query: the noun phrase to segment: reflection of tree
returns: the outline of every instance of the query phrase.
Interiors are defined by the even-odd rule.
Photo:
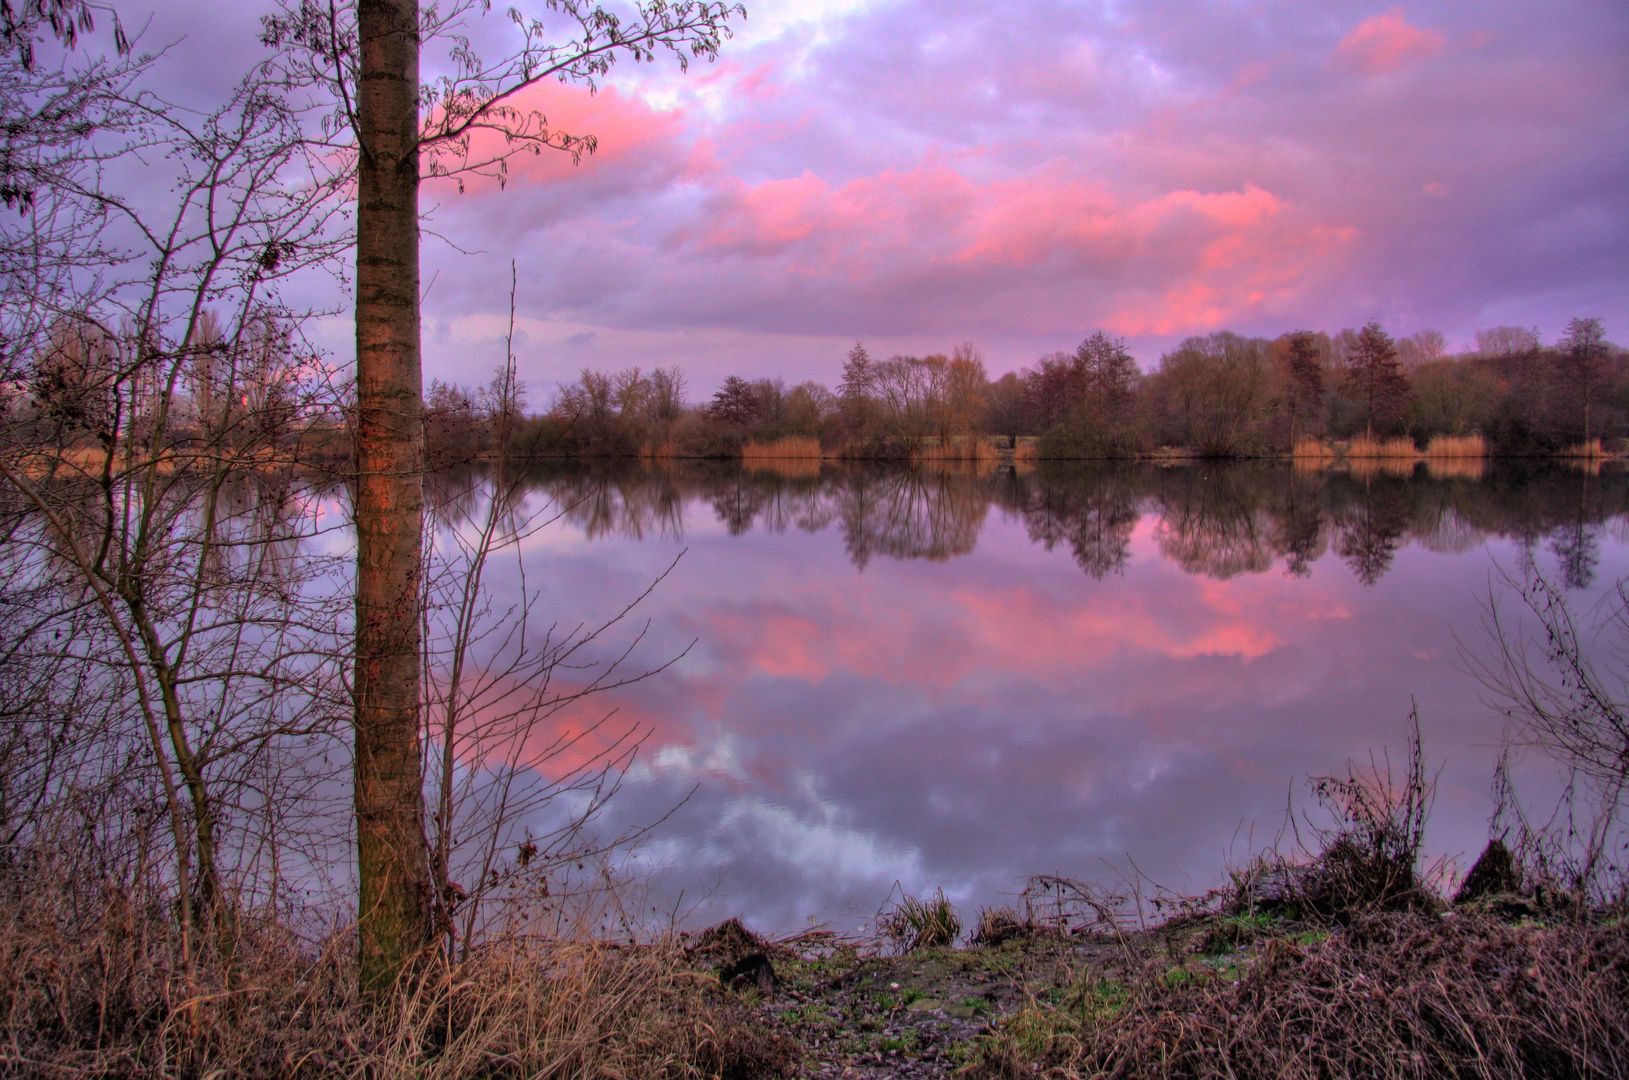
[[[1163,554],[1187,571],[1222,578],[1268,571],[1280,556],[1290,576],[1303,576],[1331,544],[1366,585],[1386,573],[1406,536],[1436,550],[1464,551],[1488,536],[1509,536],[1535,550],[1549,538],[1567,584],[1593,581],[1601,543],[1601,523],[1629,511],[1629,477],[1611,471],[1585,479],[1580,493],[1577,474],[1520,462],[1503,463],[1480,478],[1428,476],[1357,478],[1340,471],[1308,474],[1269,463],[1199,464],[1183,467],[1046,465],[1029,474],[1002,468],[984,475],[957,468],[912,468],[856,462],[824,466],[816,476],[745,471],[735,462],[686,461],[645,464],[633,459],[540,463],[527,482],[545,490],[559,513],[591,537],[681,536],[686,502],[709,508],[729,532],[840,529],[850,558],[862,569],[874,555],[942,560],[972,552],[992,504],[1023,522],[1031,540],[1049,549],[1066,544],[1081,569],[1095,579],[1123,571],[1129,559],[1130,537],[1144,509],[1158,512],[1156,539]],[[474,472],[433,477],[426,493],[443,528],[466,519],[486,480]]]
[[[1174,474],[1160,492],[1161,520],[1155,535],[1162,553],[1190,573],[1201,573],[1224,580],[1243,572],[1260,573],[1270,568],[1275,552],[1273,541],[1274,528],[1263,504],[1268,491],[1261,471],[1206,467]]]
[[[1558,561],[1564,589],[1586,589],[1593,583],[1600,556],[1600,527],[1577,520],[1556,531],[1550,539],[1550,546]]]
[[[988,493],[973,475],[953,469],[916,468],[858,473],[837,491],[837,510],[850,559],[862,570],[874,554],[941,561],[973,551],[991,501]]]
[[[1129,559],[1130,537],[1141,515],[1134,486],[1121,472],[1094,469],[1081,472],[1049,470],[1037,477],[1033,491],[1021,510],[1030,540],[1043,544],[1048,552],[1061,543],[1067,543],[1082,570],[1095,579],[1122,572]]]
[[[1338,538],[1335,549],[1352,569],[1360,583],[1371,587],[1388,570],[1410,521],[1407,482],[1377,481],[1363,486],[1359,495],[1337,515]]]
[[[1573,512],[1550,537],[1550,548],[1558,560],[1563,587],[1567,589],[1586,589],[1593,583],[1600,556],[1600,522],[1604,516],[1600,503],[1599,482],[1587,472],[1582,475]]]
[[[1305,577],[1310,574],[1311,564],[1324,553],[1327,545],[1323,511],[1316,490],[1312,490],[1304,477],[1292,474],[1285,497],[1275,502],[1271,510],[1274,526],[1272,541],[1275,550],[1286,559],[1286,574],[1293,577]]]

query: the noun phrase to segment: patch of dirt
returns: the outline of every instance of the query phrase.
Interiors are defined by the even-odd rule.
[[[968,1061],[973,1041],[1001,1017],[1013,1014],[1057,984],[1067,968],[1103,946],[1055,939],[1009,943],[997,948],[956,950],[934,949],[892,958],[841,950],[824,959],[776,957],[777,991],[772,995],[745,994],[768,1029],[798,1041],[806,1054],[795,1076],[813,1078],[948,1077]]]

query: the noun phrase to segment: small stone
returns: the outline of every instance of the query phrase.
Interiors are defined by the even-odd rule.
[[[943,1003],[937,999],[931,998],[920,998],[910,1003],[907,1007],[908,1011],[921,1012],[937,1011],[943,1008]]]

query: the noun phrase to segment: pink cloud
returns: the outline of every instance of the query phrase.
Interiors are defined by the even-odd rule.
[[[1408,62],[1438,53],[1445,47],[1446,39],[1441,32],[1409,25],[1400,6],[1379,15],[1374,16],[1357,25],[1340,41],[1334,52],[1334,58],[1343,65],[1366,74],[1375,75],[1395,71]]]
[[[1176,190],[1134,201],[1122,199],[1057,159],[1018,177],[978,181],[942,161],[929,160],[909,170],[889,170],[836,185],[812,173],[754,184],[732,177],[716,182],[708,221],[688,237],[711,255],[783,260],[783,269],[807,277],[833,276],[858,285],[876,285],[891,275],[973,278],[989,275],[1081,273],[1118,280],[1118,301],[1104,323],[1120,334],[1206,331],[1257,308],[1272,296],[1297,286],[1308,270],[1356,235],[1350,228],[1313,222],[1281,196],[1250,182],[1235,191]],[[1136,288],[1138,279],[1169,282],[1157,293]]]
[[[549,131],[577,137],[594,136],[598,148],[575,165],[569,153],[551,150],[515,155],[509,162],[508,182],[539,185],[563,182],[630,162],[667,161],[684,153],[677,146],[685,122],[681,112],[655,109],[637,97],[607,86],[592,94],[584,87],[548,82],[536,84],[512,100],[513,107],[523,112],[542,112]],[[502,151],[502,137],[492,132],[480,132],[473,138],[470,155],[475,160],[493,156]],[[466,184],[470,190],[478,192],[496,188],[495,184],[478,180]]]

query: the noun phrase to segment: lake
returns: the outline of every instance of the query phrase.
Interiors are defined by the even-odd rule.
[[[1523,462],[1318,473],[1279,464],[1080,465],[965,471],[799,462],[756,473],[723,463],[576,462],[544,467],[525,477],[527,510],[556,515],[491,570],[499,597],[536,589],[540,615],[567,627],[600,622],[651,591],[589,650],[601,658],[631,647],[623,671],[663,670],[561,714],[558,724],[636,728],[646,739],[596,826],[604,836],[656,823],[624,865],[646,879],[645,904],[693,925],[740,913],[756,928],[790,931],[814,921],[857,930],[896,885],[914,894],[942,887],[969,921],[978,906],[1011,901],[1028,875],[1042,873],[1200,893],[1284,830],[1287,807],[1310,808],[1307,779],[1380,754],[1405,763],[1410,709],[1417,706],[1437,793],[1427,846],[1467,867],[1485,841],[1504,726],[1471,668],[1488,653],[1490,604],[1513,620],[1520,600],[1502,579],[1540,571],[1587,609],[1629,573],[1629,483],[1622,474]],[[1541,800],[1554,791],[1556,767],[1532,751],[1517,761],[1518,788]],[[469,507],[455,480],[441,481],[444,531]]]

